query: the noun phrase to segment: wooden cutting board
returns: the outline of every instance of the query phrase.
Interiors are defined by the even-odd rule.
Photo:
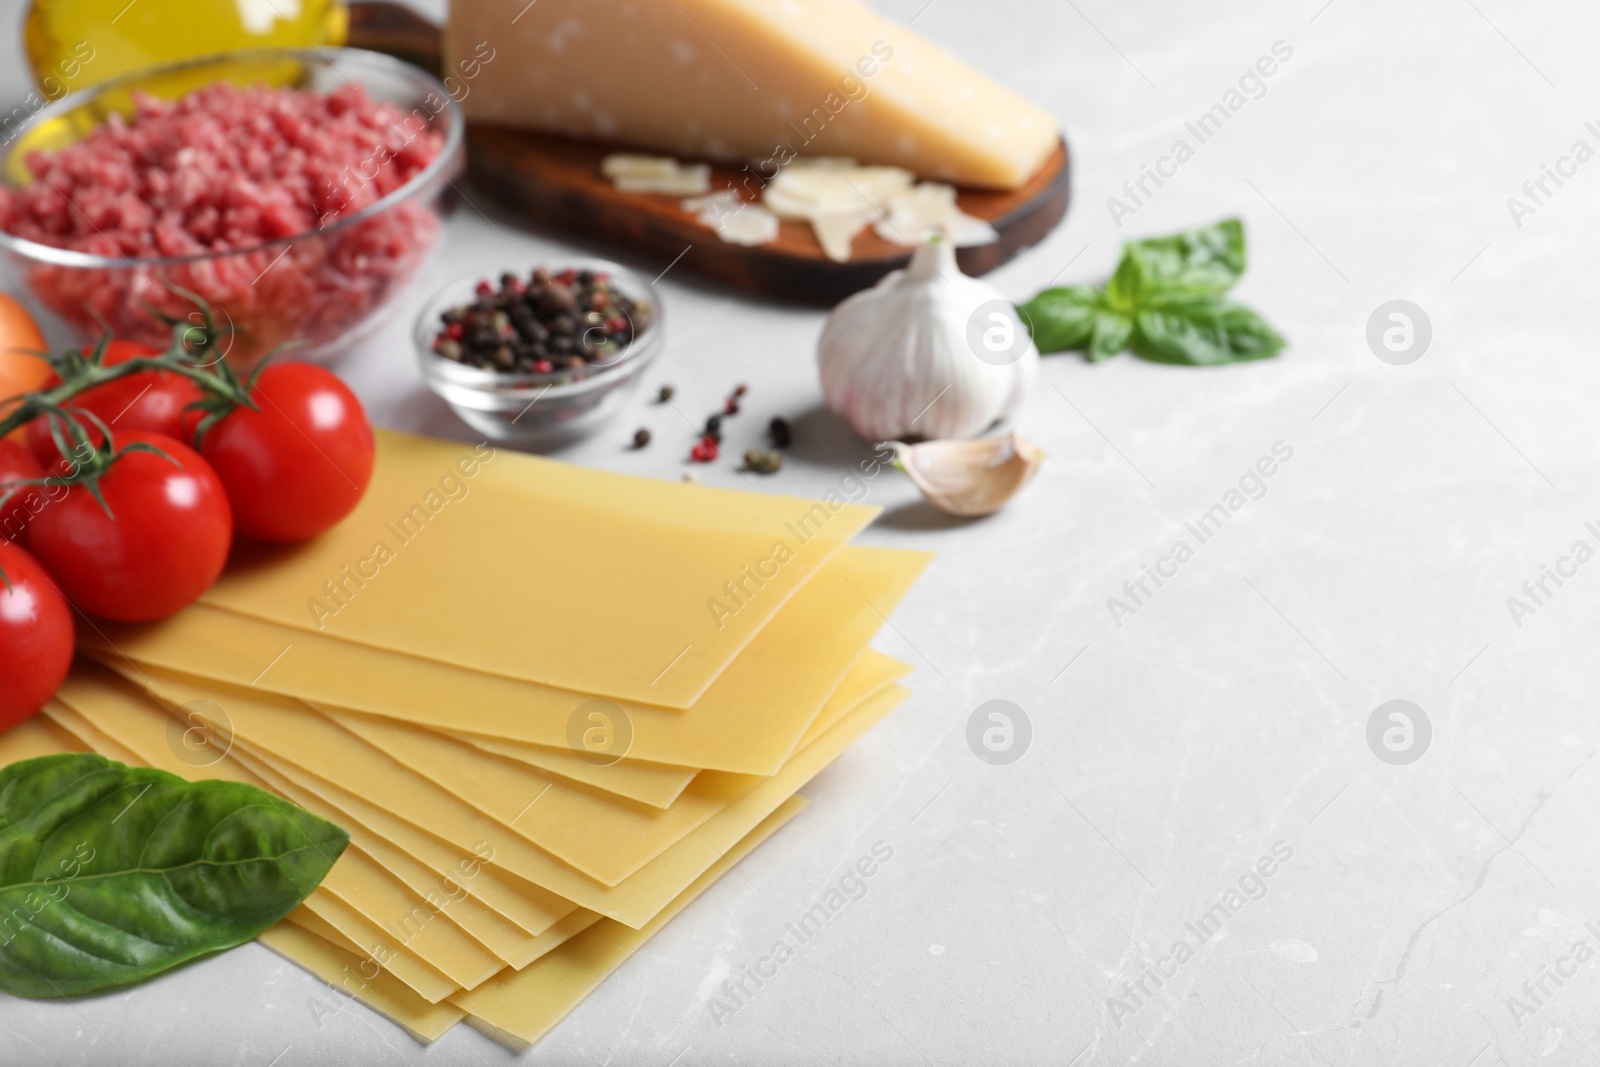
[[[911,250],[880,238],[869,225],[855,239],[850,262],[828,260],[808,223],[782,221],[776,241],[751,248],[727,243],[680,206],[681,197],[618,192],[600,173],[601,159],[628,146],[578,140],[477,123],[467,125],[468,174],[473,184],[510,210],[539,226],[572,231],[689,270],[736,288],[808,303],[831,305],[906,264]],[[958,250],[958,263],[969,276],[987,273],[1043,239],[1064,217],[1070,197],[1070,158],[1064,142],[1025,187],[1012,191],[958,189],[958,204],[964,212],[989,222],[1000,235],[996,242]],[[349,45],[390,54],[436,73],[441,65],[441,33],[437,26],[397,3],[359,2],[351,5]],[[712,188],[740,187],[743,198],[754,201],[760,194],[738,186],[745,173],[736,167],[712,165]]]

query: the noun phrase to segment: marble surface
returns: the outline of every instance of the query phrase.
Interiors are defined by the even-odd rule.
[[[1237,295],[1270,316],[1293,343],[1277,361],[1207,370],[1053,356],[1017,424],[1052,457],[1037,483],[1000,516],[972,525],[942,520],[894,473],[872,480],[868,499],[887,510],[865,543],[934,549],[939,557],[877,643],[916,664],[913,698],[806,789],[811,808],[661,933],[530,1053],[518,1058],[462,1026],[428,1049],[360,1005],[323,1016],[323,984],[255,945],[124,993],[60,1005],[0,1000],[6,1063],[232,1065],[423,1063],[798,1064],[1581,1064],[1600,1059],[1600,902],[1597,835],[1600,564],[1562,563],[1600,518],[1594,280],[1600,273],[1600,162],[1562,163],[1579,140],[1600,149],[1600,75],[1590,57],[1600,20],[1593,6],[1481,0],[1222,0],[1201,5],[1165,0],[882,0],[883,7],[1054,110],[1071,137],[1078,197],[1064,226],[991,279],[1018,299],[1051,282],[1102,280],[1123,241],[1235,214],[1247,220],[1252,265]],[[678,266],[659,282],[671,309],[671,346],[651,377],[675,385],[683,412],[708,412],[741,380],[751,393],[728,443],[741,449],[772,414],[797,418],[803,439],[783,474],[756,487],[820,495],[865,449],[822,412],[812,353],[822,313],[729,295]],[[465,438],[469,435],[418,383],[405,322],[395,321],[342,367],[381,424]],[[878,841],[894,852],[860,896],[733,1014],[714,1019],[711,999]],[[573,462],[677,479],[687,430],[672,412],[639,402],[609,432],[565,454]],[[573,246],[526,230],[480,201],[461,208],[435,278],[559,257]],[[1380,361],[1366,342],[1368,317],[1394,298],[1415,302],[1432,324],[1430,348],[1408,366]],[[1031,746],[1017,762],[995,767],[968,749],[968,719],[989,700],[1012,701],[1032,722]],[[1203,146],[1184,130],[1276,47],[1293,51]],[[1204,545],[1185,529],[1276,449],[1288,456]],[[1412,763],[1369,741],[1369,719],[1391,699],[1413,704]],[[1107,605],[1187,537],[1195,553],[1128,615]],[[1121,190],[1185,137],[1196,151],[1138,205]],[[1549,565],[1572,573],[1534,604],[1522,590]],[[1570,174],[1532,201],[1522,186],[1560,164]],[[623,447],[640,424],[658,437],[643,454]],[[707,482],[744,485],[733,469],[710,467]]]

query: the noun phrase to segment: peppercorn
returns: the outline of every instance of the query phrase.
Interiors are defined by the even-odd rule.
[[[731,416],[739,414],[740,410],[737,400],[733,397],[729,397],[725,403],[724,414]]]
[[[668,403],[674,395],[674,388],[670,385],[664,385],[660,387],[658,394],[658,403]]]
[[[792,432],[789,422],[781,417],[774,417],[769,424],[767,435],[776,449],[785,449],[790,446],[792,439]]]
[[[648,428],[641,428],[635,432],[633,440],[633,445],[635,449],[643,449],[650,443],[651,434]]]
[[[713,413],[706,421],[705,430],[705,435],[719,435],[721,430],[722,417]]]
[[[779,452],[753,449],[744,453],[745,469],[763,475],[776,473],[782,467],[782,456]]]
[[[570,288],[564,285],[552,284],[541,289],[535,302],[537,310],[550,314],[569,312],[576,306],[576,299]]]
[[[488,370],[547,373],[558,367],[575,371],[578,380],[590,364],[599,369],[610,365],[621,350],[634,341],[649,318],[649,306],[634,301],[614,288],[607,274],[566,269],[553,277],[546,270],[536,269],[526,282],[511,273],[499,275],[498,286],[487,278],[474,284],[474,300],[439,312],[440,328],[432,340],[433,351],[441,353],[444,340],[456,343],[451,360]],[[550,365],[545,371],[533,367],[540,362]]]
[[[742,397],[746,395],[748,388],[746,384],[738,384],[733,391],[733,397]]]

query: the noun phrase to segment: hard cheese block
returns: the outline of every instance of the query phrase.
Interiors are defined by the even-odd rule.
[[[453,0],[445,40],[445,67],[476,72],[462,105],[470,120],[655,148],[685,157],[751,161],[764,179],[798,155],[837,155],[906,168],[928,178],[981,187],[1016,188],[1037,170],[1059,141],[1058,125],[1047,112],[856,0],[538,0],[512,17],[504,0]]]
[[[296,697],[323,706],[397,718],[423,725],[551,746],[571,745],[571,721],[590,696],[377,650],[311,633],[297,634],[219,613],[196,617],[187,612],[150,628],[103,626],[108,642],[89,629],[82,634],[83,648],[121,672],[132,662]],[[753,641],[687,711],[621,701],[632,732],[629,758],[686,767],[770,775],[781,765],[860,653],[928,563],[925,553],[851,546],[838,554]],[[758,708],[761,729],[748,728]]]
[[[203,602],[300,630],[580,692],[674,707],[690,705],[788,601],[879,509],[851,505],[836,493],[825,502],[738,492],[595,471],[534,457],[379,431],[376,467],[370,487],[355,511],[332,530],[304,545],[240,547]]]

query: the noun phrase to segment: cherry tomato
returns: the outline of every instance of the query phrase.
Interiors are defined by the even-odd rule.
[[[0,572],[4,572],[5,582],[0,582],[0,729],[10,728],[38,711],[62,684],[71,665],[74,645],[73,623],[70,606],[42,566],[19,546],[0,539]]]
[[[148,431],[183,440],[190,438],[187,430],[198,421],[197,413],[184,411],[188,405],[205,397],[201,388],[183,375],[168,371],[144,371],[88,390],[74,397],[66,407],[90,412],[117,432]],[[61,456],[51,436],[47,419],[33,420],[26,428],[28,447],[43,466],[52,466]],[[142,343],[112,340],[108,345],[103,360],[105,366],[115,366],[134,358],[158,355],[161,349]],[[89,420],[78,420],[96,444],[100,444],[100,434]],[[52,373],[42,388],[48,388],[60,383]]]
[[[227,490],[239,532],[264,541],[291,542],[307,539],[333,526],[353,510],[368,487],[374,460],[374,436],[359,401],[337,377],[323,368],[302,361],[271,364],[259,376],[251,396],[260,409],[239,408],[211,428],[201,441],[201,453],[212,463]]]
[[[164,435],[140,432],[114,434],[117,447],[143,441],[159,449],[167,458],[143,451],[123,454],[99,480],[99,489],[112,514],[108,515],[85,486],[74,486],[44,507],[28,526],[28,547],[55,578],[68,600],[85,613],[118,621],[137,622],[163,618],[194,602],[214,581],[226,562],[232,537],[232,521],[225,491],[214,470],[188,446]]]
[[[0,538],[17,541],[25,529],[29,518],[42,507],[47,498],[43,487],[23,488],[8,498],[0,508]],[[11,484],[20,481],[38,480],[44,476],[42,468],[26,448],[9,438],[0,438],[0,498],[5,498]]]
[[[0,415],[4,415],[10,406],[4,402],[9,398],[40,389],[52,374],[46,361],[28,352],[46,350],[45,341],[35,322],[17,301],[0,292]],[[19,429],[9,436],[20,440],[22,433]]]

